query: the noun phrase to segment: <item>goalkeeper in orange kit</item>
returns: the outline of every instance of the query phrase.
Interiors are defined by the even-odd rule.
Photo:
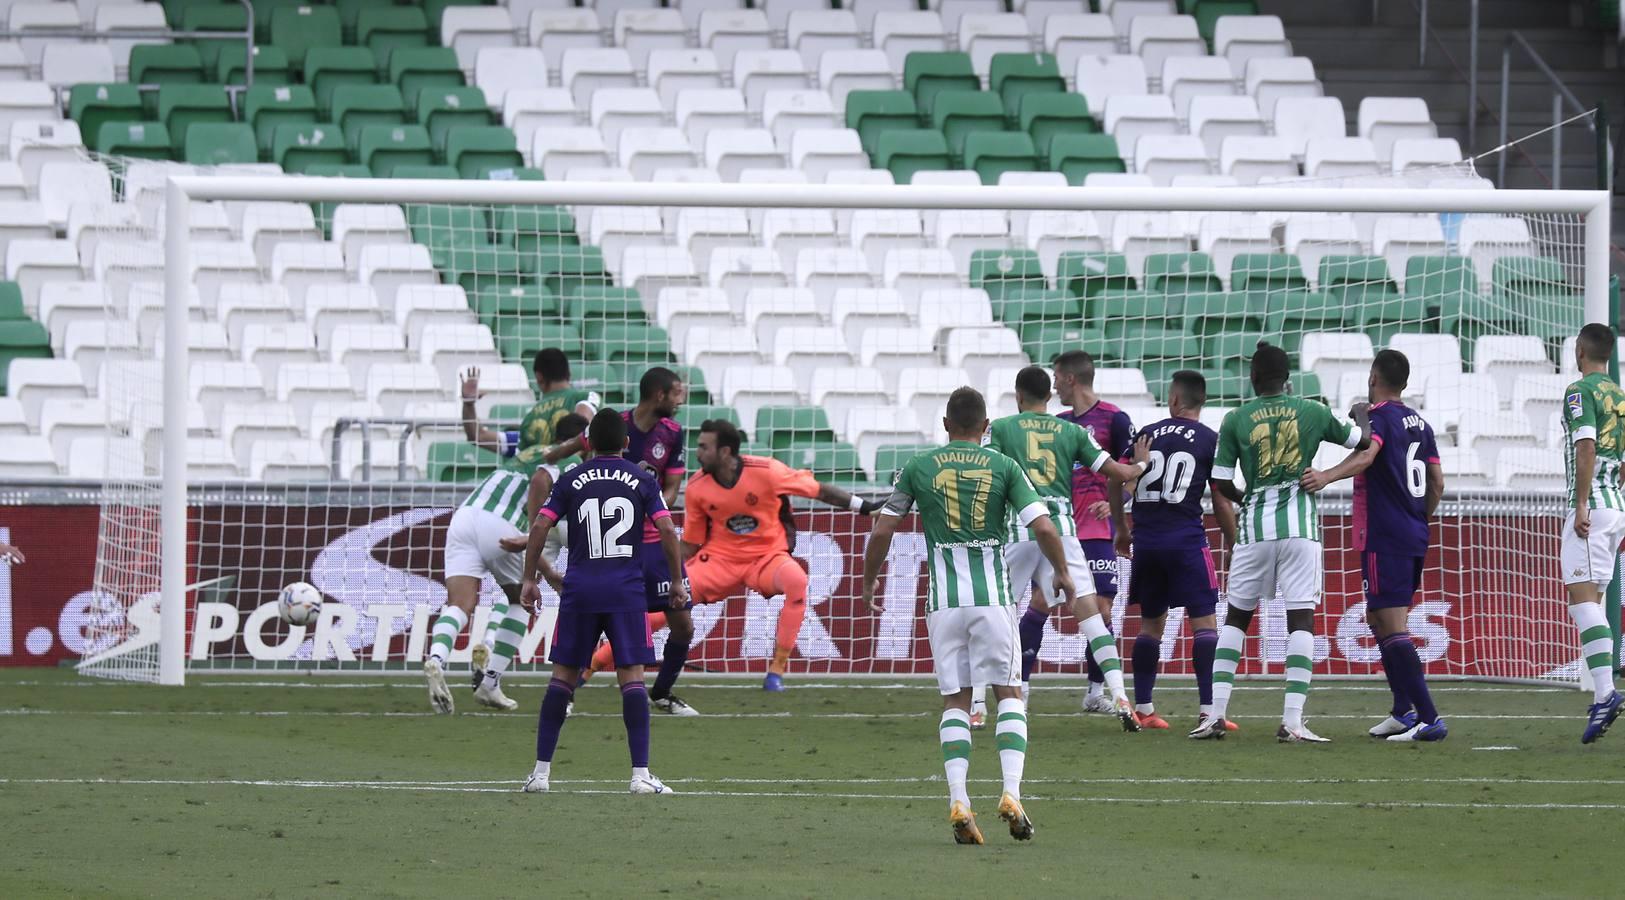
[[[784,676],[806,612],[809,575],[792,556],[794,525],[788,496],[806,497],[871,516],[882,502],[863,500],[836,486],[820,483],[811,472],[793,469],[773,458],[739,455],[741,436],[736,426],[725,420],[709,420],[701,424],[697,455],[702,470],[687,481],[682,539],[691,596],[695,603],[720,602],[748,588],[768,597],[783,595],[784,602],[778,618],[775,651],[762,687],[768,691],[782,691]],[[607,645],[598,650],[606,668],[611,662]]]

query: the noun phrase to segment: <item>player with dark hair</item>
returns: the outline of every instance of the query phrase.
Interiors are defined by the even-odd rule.
[[[1323,553],[1317,496],[1304,490],[1300,483],[1322,441],[1361,451],[1370,445],[1369,404],[1360,401],[1351,411],[1355,426],[1337,419],[1323,403],[1289,395],[1290,359],[1282,348],[1261,342],[1252,357],[1250,375],[1256,397],[1226,415],[1221,427],[1211,487],[1241,508],[1235,533],[1224,535],[1233,548],[1229,565],[1226,619],[1215,651],[1213,715],[1204,717],[1190,737],[1215,740],[1226,731],[1225,717],[1248,628],[1261,600],[1281,594],[1286,604],[1288,632],[1283,720],[1276,737],[1281,742],[1327,742],[1304,725],[1303,711],[1312,676],[1315,646],[1314,617],[1323,593]],[[1239,467],[1246,483],[1245,495],[1233,485]]]
[[[532,524],[524,561],[521,601],[527,610],[534,610],[541,597],[537,577],[543,576],[561,597],[549,659],[554,671],[539,712],[536,766],[522,788],[527,792],[548,791],[551,763],[582,668],[587,665],[602,636],[613,641],[632,768],[629,790],[640,795],[671,792],[649,769],[650,705],[643,681],[644,667],[654,663],[653,641],[647,625],[644,569],[636,546],[645,526],[658,533],[658,545],[673,572],[680,565],[677,533],[653,475],[621,456],[628,439],[626,422],[617,412],[606,409],[594,416],[588,432],[592,456],[559,481]],[[568,574],[562,579],[542,551],[553,524],[570,522]],[[673,609],[685,606],[688,598],[681,580],[672,580],[666,600]]]
[[[1101,448],[1090,431],[1047,412],[1051,391],[1050,377],[1041,367],[1029,366],[1019,370],[1015,381],[1018,413],[992,422],[988,445],[1017,462],[1038,493],[1065,548],[1065,559],[1077,587],[1075,600],[1070,607],[1099,666],[1114,709],[1127,732],[1141,729],[1125,691],[1121,663],[1110,629],[1105,625],[1111,606],[1099,596],[1081,543],[1077,540],[1073,504],[1073,473],[1076,468],[1105,477],[1118,484],[1135,480],[1146,468],[1144,453],[1136,452],[1134,464],[1120,463]],[[1054,575],[1028,527],[1012,520],[1004,550],[1013,596],[1018,597],[1036,582],[1029,608],[1041,610],[1045,616],[1060,603],[1052,584]],[[1022,679],[1024,694],[1029,682],[1033,659],[1023,646]]]
[[[972,740],[970,707],[973,684],[989,685],[997,698],[996,741],[1004,783],[998,813],[1016,840],[1031,839],[1034,830],[1019,797],[1027,747],[1027,718],[1020,688],[1020,657],[1015,626],[1015,602],[1006,573],[1002,547],[1010,518],[1028,529],[1053,571],[1053,589],[1068,603],[1075,599],[1070,567],[1051,512],[1014,459],[978,444],[988,427],[985,401],[977,391],[963,386],[949,397],[943,424],[951,440],[947,445],[915,455],[904,466],[892,494],[876,519],[864,557],[863,599],[874,611],[883,612],[876,585],[901,519],[917,505],[926,538],[929,591],[925,608],[929,641],[943,707],[938,733],[950,798],[950,822],[956,843],[981,844],[985,840],[975,821],[966,786]]]
[[[1148,442],[1148,470],[1134,489],[1131,557],[1134,563],[1130,602],[1140,607],[1140,630],[1132,649],[1135,713],[1143,728],[1166,729],[1170,725],[1155,712],[1153,696],[1169,608],[1184,607],[1192,632],[1192,659],[1198,687],[1198,725],[1213,712],[1213,671],[1218,638],[1216,619],[1218,580],[1203,518],[1201,498],[1210,480],[1219,436],[1198,420],[1207,395],[1206,379],[1198,371],[1182,370],[1173,374],[1168,392],[1169,417],[1140,429],[1139,438]],[[1235,533],[1235,509],[1217,488],[1213,492],[1213,508],[1222,532]],[[1130,534],[1122,502],[1114,502],[1112,510],[1119,538]]]
[[[545,461],[539,456],[547,446],[555,443],[557,423],[565,416],[574,413],[590,419],[602,401],[596,392],[573,387],[570,364],[563,351],[556,348],[544,348],[537,351],[533,360],[533,371],[539,391],[537,402],[525,416],[517,430],[500,433],[479,424],[476,404],[481,395],[479,391],[480,370],[471,367],[461,383],[462,419],[466,440],[482,448],[510,458],[528,450],[537,454],[536,465]]]
[[[1366,621],[1378,642],[1383,668],[1394,699],[1390,715],[1368,733],[1396,742],[1439,741],[1449,734],[1445,721],[1438,716],[1424,677],[1423,665],[1408,629],[1408,615],[1415,593],[1420,589],[1429,536],[1429,521],[1443,494],[1444,476],[1431,426],[1401,401],[1410,376],[1410,363],[1402,352],[1386,348],[1375,355],[1369,378],[1371,444],[1324,472],[1311,469],[1300,479],[1304,489],[1314,493],[1343,478],[1354,477],[1353,547],[1360,555],[1363,586],[1367,601]]]
[[[1590,743],[1603,736],[1619,715],[1625,700],[1615,688],[1612,666],[1615,635],[1611,632],[1601,600],[1614,577],[1618,548],[1625,533],[1625,484],[1621,483],[1625,461],[1625,393],[1607,372],[1617,346],[1615,331],[1607,325],[1592,322],[1581,329],[1576,342],[1575,361],[1581,377],[1566,388],[1562,410],[1566,436],[1565,456],[1569,512],[1562,527],[1560,555],[1563,579],[1568,593],[1570,614],[1580,633],[1583,664],[1592,676],[1593,696],[1581,742]]]

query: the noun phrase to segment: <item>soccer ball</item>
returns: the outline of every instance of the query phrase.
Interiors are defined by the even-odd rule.
[[[307,625],[313,623],[319,615],[322,604],[322,595],[316,588],[306,582],[296,582],[283,588],[278,598],[278,609],[281,620],[294,625]]]

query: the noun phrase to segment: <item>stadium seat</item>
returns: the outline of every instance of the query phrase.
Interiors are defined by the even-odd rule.
[[[1033,41],[1024,17],[1018,14],[1003,12],[1002,3],[995,2],[988,11],[963,15],[956,23],[944,21],[947,27],[957,32],[959,47],[970,56],[973,69],[979,77],[986,78],[990,76],[994,57],[1001,55],[1033,57]],[[992,84],[993,90],[1002,93],[999,84]]]
[[[742,364],[728,366],[723,372],[720,380],[724,401],[739,413],[740,418],[755,423],[760,407],[776,405],[799,405],[802,397],[797,387],[795,373],[785,366]]]
[[[764,94],[762,107],[763,125],[773,134],[778,147],[790,147],[790,138],[798,130],[804,128],[831,128],[839,126],[839,117],[827,94],[820,90],[799,90],[795,91],[772,91]]]
[[[713,62],[724,68],[731,67],[737,54],[743,51],[765,51],[773,48],[770,25],[766,13],[756,9],[742,9],[734,6],[730,8],[707,9],[699,13],[697,27],[700,45],[714,55]],[[684,3],[682,12],[686,17],[694,4]],[[716,86],[721,86],[719,79]]]
[[[1462,153],[1458,142],[1452,138],[1410,139],[1402,138],[1393,141],[1391,165],[1393,175],[1408,175],[1415,170],[1445,169],[1462,161]]]
[[[549,65],[541,50],[533,47],[488,47],[480,50],[476,55],[474,70],[474,84],[482,90],[493,111],[504,110],[509,92],[545,86],[537,83],[546,79],[537,73],[544,73]]]
[[[905,7],[877,12],[870,6],[871,25],[873,46],[885,52],[893,71],[903,71],[908,54],[915,52],[939,53],[948,51],[947,30],[940,15],[933,11],[921,11],[912,3]],[[863,13],[859,11],[859,23],[863,25]]]
[[[270,11],[269,43],[285,51],[294,68],[303,68],[309,50],[342,46],[342,26],[335,8],[321,6],[283,6]]]
[[[1071,184],[1080,186],[1089,175],[1102,172],[1113,173],[1126,172],[1126,166],[1118,151],[1118,142],[1108,134],[1067,133],[1053,135],[1049,145],[1048,159],[1050,168],[1065,175]]]
[[[884,53],[878,50],[837,50],[824,53],[816,69],[819,85],[829,93],[836,105],[843,106],[848,93],[855,90],[891,90],[900,86]]]
[[[1180,128],[1170,99],[1164,95],[1152,95],[1140,96],[1119,95],[1107,98],[1104,107],[1104,130],[1112,135],[1120,147],[1135,148],[1140,138],[1147,136],[1175,136],[1180,134]]]
[[[1529,447],[1505,449],[1499,454],[1494,469],[1496,482],[1499,487],[1546,493],[1556,493],[1565,489],[1566,479],[1562,457],[1549,450]]]
[[[1165,59],[1180,56],[1205,56],[1208,48],[1200,35],[1194,18],[1187,16],[1140,15],[1130,21],[1128,30],[1130,51],[1143,59],[1149,71],[1161,71]]]
[[[1235,78],[1225,60],[1202,56],[1183,56],[1166,59],[1160,70],[1163,92],[1171,97],[1177,114],[1182,118],[1189,118],[1191,104],[1199,96],[1231,96],[1235,94]],[[1192,133],[1197,133],[1193,126]]]
[[[849,410],[840,436],[854,445],[865,471],[874,473],[877,451],[881,445],[920,443],[927,437],[913,408],[888,406],[858,407]]]
[[[1189,116],[1191,133],[1200,137],[1206,146],[1210,156],[1218,157],[1225,140],[1231,137],[1262,137],[1265,133],[1265,127],[1255,101],[1249,97],[1202,96],[1192,100]]]
[[[856,19],[850,12],[834,9],[797,10],[790,13],[786,22],[786,47],[798,52],[809,69],[817,67],[825,53],[860,49],[862,45]]]
[[[83,83],[108,83],[117,80],[113,55],[107,46],[96,44],[80,44],[65,42],[54,42],[46,45],[43,51],[41,66],[41,79],[55,90],[70,89],[72,85]]]
[[[1270,61],[1292,57],[1293,49],[1285,34],[1281,19],[1276,16],[1238,15],[1224,15],[1211,22],[1211,37],[1214,54],[1227,60],[1238,80],[1249,74],[1249,65],[1255,60]],[[1212,4],[1200,4],[1197,12],[1199,27],[1203,27],[1206,20],[1200,7]]]
[[[398,89],[391,85],[343,83],[334,87],[329,99],[331,120],[339,124],[344,134],[346,143],[351,148],[359,148],[361,128],[379,125],[392,126],[405,124],[408,120],[406,107]]]
[[[934,116],[934,99],[938,93],[950,91],[981,91],[981,82],[968,55],[963,53],[913,53],[905,60],[904,75],[904,88],[913,94],[922,114]]]
[[[713,50],[684,48],[675,50],[656,50],[651,52],[648,63],[648,83],[657,93],[664,108],[673,108],[680,92],[695,89],[719,89],[723,87],[722,71],[731,70],[732,56],[725,65]]]
[[[1204,175],[1213,174],[1213,166],[1202,140],[1194,136],[1178,135],[1152,135],[1142,136],[1135,144],[1135,170],[1149,176],[1160,186],[1167,186],[1175,176],[1195,174]]]
[[[474,71],[478,53],[481,49],[514,47],[517,43],[515,25],[506,8],[487,6],[454,6],[446,9],[439,22],[439,44],[455,51],[460,66],[466,71]]]
[[[417,48],[401,47],[392,52],[387,62],[388,79],[396,84],[408,106],[415,104],[418,93],[425,88],[459,87],[466,83],[455,52],[447,48],[433,47]]]
[[[1074,69],[1074,83],[1078,92],[1084,95],[1091,110],[1100,111],[1104,109],[1108,98],[1119,95],[1142,96],[1150,93],[1145,63],[1140,57],[1129,55],[1111,55],[1100,57],[1083,56],[1079,58]]]
[[[1313,63],[1306,57],[1256,58],[1248,62],[1245,75],[1246,92],[1257,100],[1262,114],[1268,119],[1273,119],[1277,101],[1284,98],[1317,98],[1323,95],[1323,88],[1316,76]]]
[[[716,128],[706,132],[704,147],[705,164],[717,171],[723,181],[737,182],[744,170],[755,168],[783,168],[783,155],[766,129],[742,128]]]
[[[1304,335],[1299,350],[1300,370],[1315,373],[1322,384],[1338,384],[1344,373],[1352,373],[1364,378],[1368,375],[1374,352],[1371,341],[1366,335],[1357,333],[1329,333],[1313,332]]]
[[[1414,256],[1443,256],[1446,249],[1443,231],[1437,216],[1384,216],[1376,219],[1373,228],[1372,249],[1375,254],[1385,257],[1394,275],[1407,271],[1408,260]],[[1404,289],[1405,283],[1401,279],[1400,286]]]
[[[1373,142],[1379,159],[1391,158],[1394,141],[1401,139],[1429,139],[1437,137],[1437,129],[1431,120],[1425,99],[1412,97],[1362,97],[1357,116],[1357,135]]]
[[[394,50],[404,48],[423,48],[430,43],[430,26],[427,18],[421,10],[411,7],[380,6],[359,11],[354,24],[355,43],[371,50],[378,59],[386,63]],[[454,49],[461,49],[470,36],[467,30],[459,29],[458,35],[459,43],[454,44]]]
[[[1308,97],[1281,97],[1275,104],[1273,112],[1274,134],[1288,140],[1295,156],[1304,156],[1307,143],[1314,139],[1341,139],[1347,137],[1345,117],[1341,101],[1337,98],[1320,96]],[[1372,159],[1376,155],[1373,148]]]

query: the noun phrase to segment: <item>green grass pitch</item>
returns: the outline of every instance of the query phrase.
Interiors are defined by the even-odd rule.
[[[682,692],[706,717],[654,720],[653,767],[680,795],[630,797],[618,695],[606,681],[582,691],[554,762],[554,793],[523,796],[516,789],[531,765],[540,681],[511,681],[519,713],[478,714],[466,687],[457,689],[458,716],[432,717],[416,677],[195,678],[182,690],[106,683],[55,670],[11,670],[0,676],[0,804],[8,820],[0,868],[0,896],[448,897],[654,896],[1264,896],[1455,897],[1618,896],[1622,876],[1611,849],[1625,805],[1625,732],[1582,747],[1585,696],[1575,691],[1446,683],[1436,694],[1452,733],[1443,745],[1389,746],[1363,733],[1387,708],[1381,684],[1322,681],[1309,698],[1310,722],[1332,745],[1277,745],[1278,683],[1239,685],[1232,709],[1244,730],[1219,744],[1184,739],[1196,698],[1189,683],[1170,682],[1158,694],[1174,731],[1123,735],[1114,719],[1076,714],[1077,683],[1043,682],[1035,692],[1025,795],[1038,832],[1032,843],[1013,843],[994,816],[999,770],[991,732],[976,733],[971,789],[989,844],[974,848],[951,843],[936,732],[938,701],[929,683],[832,685],[804,677],[783,695],[765,695],[751,683],[690,679]]]

